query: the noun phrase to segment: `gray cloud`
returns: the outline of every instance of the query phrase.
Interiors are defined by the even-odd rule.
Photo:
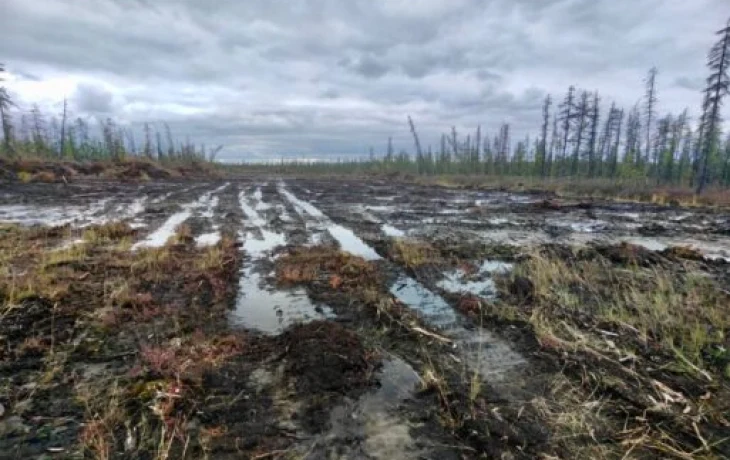
[[[366,78],[375,79],[379,78],[386,74],[389,70],[389,67],[382,63],[383,62],[372,56],[366,55],[359,58],[354,62],[349,59],[342,60],[340,64],[343,68],[348,68],[356,73],[361,75]]]
[[[692,78],[683,76],[681,77],[677,77],[674,81],[674,85],[681,88],[690,90],[695,91],[700,91],[705,87],[705,83],[704,79],[700,78]]]
[[[113,94],[104,88],[96,85],[82,83],[77,86],[74,96],[75,105],[77,110],[94,114],[107,114],[113,111]]]
[[[705,74],[704,58],[728,12],[725,0],[594,0],[347,0],[281,0],[220,3],[214,8],[198,0],[37,0],[2,3],[0,54],[15,78],[8,86],[20,102],[45,104],[57,110],[58,102],[68,95],[78,116],[109,115],[137,129],[147,120],[160,127],[166,120],[177,135],[210,145],[225,144],[222,156],[336,155],[365,154],[371,145],[381,150],[390,135],[400,147],[411,148],[405,116],[412,115],[425,144],[437,144],[440,133],[454,126],[464,133],[481,125],[484,132],[494,134],[503,120],[512,123],[515,139],[539,129],[541,100],[550,92],[558,99],[570,84],[600,92],[606,108],[612,101],[628,108],[641,98],[645,73],[653,64],[659,68],[659,111],[679,111],[686,107],[698,111]]]

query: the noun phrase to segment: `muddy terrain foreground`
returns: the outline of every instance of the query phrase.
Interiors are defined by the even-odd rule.
[[[24,184],[0,185],[0,458],[299,459],[640,458],[730,458],[730,215],[713,209],[555,200],[550,197],[393,184],[385,181],[339,182],[270,177],[211,182]]]

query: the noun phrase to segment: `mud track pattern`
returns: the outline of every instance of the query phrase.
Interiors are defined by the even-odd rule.
[[[730,255],[730,217],[723,211],[595,202],[560,202],[549,196],[422,187],[371,180],[337,181],[270,177],[234,179],[223,181],[137,184],[3,185],[0,189],[0,220],[27,226],[61,226],[43,234],[39,248],[49,254],[37,262],[68,268],[80,283],[95,266],[106,267],[102,247],[126,248],[134,257],[170,270],[145,281],[128,294],[134,321],[153,321],[155,308],[191,308],[190,312],[172,315],[185,326],[180,330],[162,318],[149,333],[158,350],[168,350],[160,344],[202,340],[224,356],[192,386],[197,389],[178,414],[197,406],[199,413],[191,426],[200,427],[193,448],[214,458],[232,458],[243,452],[253,458],[478,458],[483,455],[512,458],[588,455],[611,458],[632,448],[643,455],[656,454],[659,447],[639,444],[640,434],[620,434],[615,418],[579,413],[583,424],[603,424],[600,434],[565,439],[558,411],[596,404],[580,386],[602,366],[622,378],[622,368],[589,354],[564,355],[559,338],[538,334],[522,313],[543,295],[530,278],[510,274],[549,247],[551,256],[571,264],[600,259],[621,267],[672,270],[686,263],[727,286]],[[21,368],[26,389],[33,370],[42,371],[45,339],[36,340],[50,314],[55,326],[67,330],[83,327],[76,313],[59,314],[45,293],[22,300],[23,309],[11,308],[0,322],[5,348],[2,374],[5,380]],[[0,394],[6,418],[1,420],[4,435],[16,440],[29,427],[32,415],[17,409],[18,402]],[[707,447],[678,416],[670,424],[679,439],[670,447],[677,452]],[[69,452],[79,436],[68,434],[37,445],[47,453],[59,443]],[[716,441],[725,433],[710,416],[696,427]],[[172,284],[171,276],[194,265],[212,271]],[[10,255],[9,281],[26,271],[28,262]],[[186,265],[170,266],[166,259],[148,260],[146,254],[171,251]],[[683,397],[662,389],[677,401],[705,394],[682,379]],[[586,323],[586,330],[597,330],[620,345],[612,325]],[[129,340],[113,334],[109,341],[124,354]],[[43,392],[70,400],[69,386]],[[77,332],[52,337],[61,343],[79,341]],[[633,411],[647,402],[623,392]],[[112,233],[110,225],[121,220],[130,229]],[[657,385],[643,373],[634,379],[644,385]],[[8,351],[23,344],[28,352],[20,357]],[[619,392],[601,381],[606,396]],[[724,395],[724,379],[711,392]],[[217,302],[226,307],[200,314]],[[124,452],[120,434],[114,451]],[[14,395],[28,396],[11,383]],[[231,412],[250,414],[247,422]],[[728,358],[717,354],[719,369]],[[154,381],[166,379],[164,367]],[[119,368],[137,369],[132,361]],[[94,302],[104,302],[105,289]],[[712,447],[710,458],[723,449]],[[579,401],[570,407],[569,394]]]

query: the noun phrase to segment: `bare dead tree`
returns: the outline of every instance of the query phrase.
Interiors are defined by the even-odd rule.
[[[57,155],[61,158],[65,157],[64,156],[65,150],[66,130],[67,110],[67,99],[64,97],[63,106],[62,121],[61,125],[60,142],[59,154]]]

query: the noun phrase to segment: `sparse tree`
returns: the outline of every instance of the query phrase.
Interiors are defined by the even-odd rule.
[[[10,109],[13,104],[12,100],[7,90],[4,86],[0,86],[0,122],[2,125],[3,140],[4,149],[8,155],[13,155],[12,142],[12,125],[10,113]],[[4,81],[3,73],[5,72],[4,64],[0,63],[0,82]]]
[[[575,116],[577,120],[576,131],[575,135],[573,157],[571,167],[571,174],[576,177],[579,173],[579,166],[580,154],[583,143],[585,131],[589,120],[589,92],[583,91],[580,97],[580,102],[577,104]]]
[[[536,159],[537,167],[541,177],[545,177],[547,173],[547,141],[550,116],[550,108],[552,103],[552,99],[550,95],[546,96],[542,109],[543,121],[541,132],[541,140],[540,138]]]
[[[593,98],[590,108],[590,122],[589,143],[588,147],[589,157],[588,173],[589,177],[593,177],[596,173],[597,165],[596,150],[596,146],[598,138],[598,134],[600,115],[600,100],[598,92],[595,92]]]
[[[60,141],[59,151],[58,156],[62,158],[64,157],[64,153],[66,138],[66,130],[67,108],[67,100],[68,99],[64,98],[63,105],[62,122],[61,126]]]
[[[147,158],[152,159],[153,157],[153,152],[151,132],[150,128],[149,123],[144,123],[144,133],[145,137],[144,150],[143,149],[144,154]]]
[[[658,73],[657,67],[652,67],[649,71],[646,79],[645,80],[645,87],[646,91],[645,96],[646,135],[645,142],[645,154],[648,161],[651,150],[652,124],[655,115],[655,110],[657,102],[656,87],[656,77]],[[656,166],[656,156],[652,160]]]
[[[420,166],[422,159],[422,151],[420,141],[414,124],[410,116],[408,116],[408,120],[412,135],[413,135],[415,147],[416,147],[417,162],[419,166],[419,173],[420,171]]]
[[[560,118],[562,123],[563,136],[561,148],[562,148],[560,162],[564,162],[566,157],[572,121],[575,115],[574,109],[575,105],[575,86],[570,86],[565,99],[561,106]]]
[[[719,145],[721,118],[720,109],[724,98],[730,91],[730,77],[727,72],[730,65],[730,19],[726,27],[718,32],[720,39],[712,48],[708,56],[708,66],[712,73],[707,79],[707,85],[704,91],[705,95],[703,109],[700,144],[701,150],[701,166],[699,180],[697,186],[697,193],[701,194],[708,182],[710,158],[717,152]]]

